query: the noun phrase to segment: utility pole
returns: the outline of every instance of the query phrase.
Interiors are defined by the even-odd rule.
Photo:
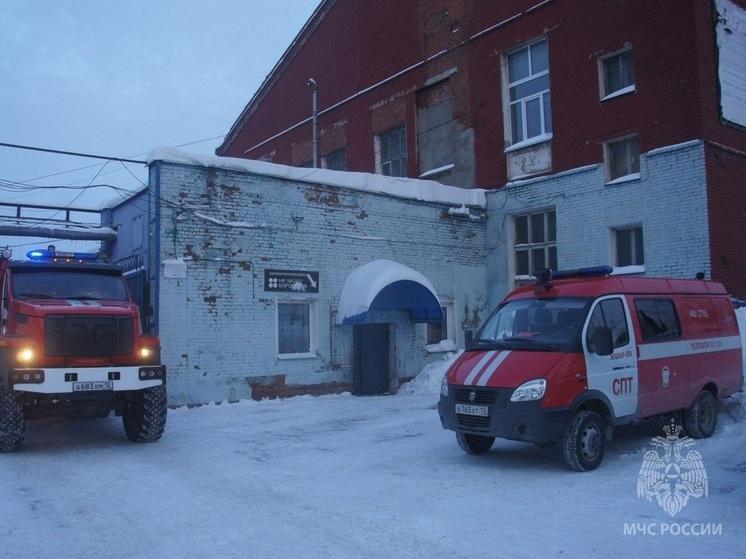
[[[319,168],[318,130],[318,84],[313,78],[309,78],[307,84],[311,88],[312,94],[312,151],[313,149],[312,164],[313,168]]]

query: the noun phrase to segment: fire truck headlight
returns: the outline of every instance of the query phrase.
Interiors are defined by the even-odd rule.
[[[142,359],[147,359],[151,358],[154,354],[154,350],[151,348],[146,347],[142,347],[139,351],[139,357]]]
[[[441,383],[440,392],[441,396],[447,397],[448,395],[448,388],[447,377],[448,376],[444,375]]]
[[[31,363],[34,359],[35,355],[33,349],[29,348],[22,348],[17,354],[17,358],[18,362],[23,364],[27,364]]]
[[[513,402],[532,401],[541,399],[545,395],[547,383],[545,379],[534,379],[523,384],[517,388],[515,390],[511,396],[510,401]]]

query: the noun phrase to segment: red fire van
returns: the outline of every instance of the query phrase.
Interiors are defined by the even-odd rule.
[[[723,286],[710,281],[611,276],[611,267],[543,273],[535,285],[522,287],[509,294],[482,327],[474,344],[453,363],[443,381],[438,409],[443,427],[455,431],[460,447],[472,455],[489,451],[496,437],[531,442],[543,447],[559,443],[568,466],[580,472],[595,469],[601,462],[615,427],[642,418],[681,410],[685,429],[694,438],[710,437],[717,424],[718,400],[743,389],[741,341],[733,305]]]

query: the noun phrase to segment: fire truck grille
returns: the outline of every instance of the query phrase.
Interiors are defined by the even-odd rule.
[[[132,317],[105,316],[54,315],[45,317],[45,352],[46,356],[63,357],[100,357],[132,354],[134,349],[134,334],[133,321]]]
[[[481,417],[457,414],[456,416],[458,425],[460,428],[471,431],[478,431],[489,432],[490,421],[490,417]]]
[[[495,403],[497,398],[497,392],[493,390],[484,390],[465,388],[457,388],[455,391],[455,399],[456,403],[489,405]],[[475,396],[473,400],[470,399],[470,393],[474,392]]]

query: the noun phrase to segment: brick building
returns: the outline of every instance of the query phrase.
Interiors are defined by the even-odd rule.
[[[540,267],[585,264],[645,265],[645,270],[688,277],[700,271],[724,282],[733,293],[746,296],[746,78],[746,2],[742,0],[663,0],[505,0],[497,3],[468,0],[420,0],[402,3],[391,0],[324,0],[238,118],[216,153],[306,167],[312,159],[309,77],[319,84],[320,165],[328,168],[427,178],[458,186],[505,189],[493,211],[503,215],[491,230],[497,278],[501,293]],[[559,182],[557,196],[571,196],[581,189],[592,200],[585,204],[568,204],[542,195],[547,181]],[[688,172],[654,163],[671,157],[681,159]],[[583,243],[563,233],[593,222],[584,232]],[[571,172],[591,166],[597,169],[590,190],[585,175]],[[679,236],[657,234],[685,216],[691,221],[673,225]],[[588,245],[601,248],[579,258],[577,247]],[[668,146],[690,146],[675,156]],[[662,185],[651,200],[650,185]],[[620,201],[627,206],[624,212],[615,211]],[[686,205],[684,215],[672,210]]]

